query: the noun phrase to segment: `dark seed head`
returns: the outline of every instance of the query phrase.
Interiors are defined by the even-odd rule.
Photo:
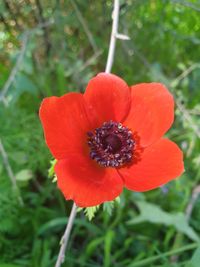
[[[102,141],[103,147],[104,149],[109,148],[110,152],[115,153],[121,149],[122,145],[121,139],[116,135],[118,134],[110,134],[108,135],[103,138],[102,137]]]
[[[96,128],[93,132],[87,132],[88,138],[88,144],[90,148],[90,155],[91,159],[95,160],[101,165],[105,167],[119,167],[131,161],[133,154],[133,150],[135,142],[134,143],[131,130],[119,123],[111,121],[109,122],[104,122],[100,128]]]

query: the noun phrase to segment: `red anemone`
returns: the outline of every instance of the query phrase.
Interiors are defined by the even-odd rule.
[[[69,93],[61,97],[52,96],[43,100],[40,109],[40,117],[43,126],[46,143],[54,157],[58,160],[55,167],[55,171],[58,179],[58,186],[66,198],[74,200],[77,205],[81,207],[94,206],[114,199],[121,194],[123,187],[139,192],[150,190],[158,187],[181,175],[184,169],[182,152],[177,145],[163,136],[173,123],[174,117],[174,102],[173,97],[163,84],[157,83],[148,83],[138,84],[130,87],[120,78],[112,74],[100,73],[90,81],[84,94],[76,93]]]

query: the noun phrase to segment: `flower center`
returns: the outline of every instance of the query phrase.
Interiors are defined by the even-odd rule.
[[[135,142],[134,143],[132,132],[128,128],[124,126],[120,123],[111,121],[107,122],[104,122],[100,128],[96,128],[93,132],[88,132],[88,144],[90,148],[90,158],[98,162],[101,166],[108,167],[119,167],[131,161],[133,154],[133,150]]]
[[[102,137],[102,141],[103,147],[106,151],[107,148],[110,152],[115,153],[121,149],[122,145],[121,139],[115,134],[109,134],[109,135],[104,137],[103,139]]]

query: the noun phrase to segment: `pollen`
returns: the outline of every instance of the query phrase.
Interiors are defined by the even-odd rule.
[[[90,155],[91,159],[96,161],[100,165],[104,167],[120,167],[130,162],[131,162],[133,155],[133,151],[135,143],[131,130],[124,126],[120,123],[111,121],[107,122],[104,122],[100,128],[96,128],[93,132],[87,132],[88,138],[88,145],[90,149]]]

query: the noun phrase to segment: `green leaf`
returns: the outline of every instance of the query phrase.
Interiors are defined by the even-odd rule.
[[[107,212],[110,216],[112,213],[112,209],[113,211],[114,206],[117,202],[118,205],[120,203],[120,199],[118,196],[115,200],[111,201],[110,201],[103,203],[103,210]],[[100,205],[96,206],[90,207],[84,209],[84,213],[85,213],[86,216],[89,220],[90,221],[93,219],[100,207]],[[82,208],[78,208],[78,212],[82,210],[83,210]]]
[[[57,177],[55,175],[55,170],[54,172],[55,165],[57,162],[57,160],[56,159],[52,159],[50,162],[50,166],[48,170],[48,176],[50,179],[51,177],[53,182],[57,181]]]
[[[35,95],[38,93],[38,89],[31,79],[29,77],[22,73],[21,73],[17,75],[13,84],[11,87],[10,91],[8,92],[9,98],[9,100],[13,100],[15,101],[25,92],[32,94],[30,95]]]
[[[176,230],[183,233],[191,239],[195,241],[199,241],[199,238],[195,231],[190,227],[184,214],[182,213],[171,214],[162,210],[159,206],[145,202],[141,201],[139,201],[135,203],[138,207],[140,211],[140,215],[132,220],[128,221],[128,224],[132,225],[133,224],[137,224],[143,222],[149,222],[157,224],[163,224],[167,226],[173,226],[177,229]]]
[[[200,244],[199,246],[195,251],[190,261],[185,267],[199,267],[200,261]]]
[[[31,180],[33,178],[33,174],[31,170],[27,169],[23,169],[25,170],[22,170],[16,174],[16,180],[21,182],[25,182]]]
[[[90,221],[93,219],[100,206],[99,204],[98,206],[90,207],[84,209],[84,212],[86,216],[89,220]]]
[[[112,212],[114,208],[115,204],[119,204],[120,202],[120,197],[117,197],[116,199],[112,201],[106,202],[103,204],[103,210],[105,211],[110,215],[112,215]]]
[[[85,252],[88,258],[89,257],[90,257],[95,250],[97,250],[100,245],[104,240],[104,237],[100,237],[98,238],[97,238],[91,241],[87,246]]]
[[[102,266],[107,267],[111,266],[111,248],[113,240],[115,235],[114,231],[110,230],[106,233],[105,237],[104,250],[104,265]]]
[[[53,219],[49,221],[44,224],[39,228],[37,233],[39,234],[37,235],[42,235],[47,233],[45,232],[52,232],[53,230],[63,226],[66,225],[67,221],[67,218],[66,217],[63,217],[59,218]]]

